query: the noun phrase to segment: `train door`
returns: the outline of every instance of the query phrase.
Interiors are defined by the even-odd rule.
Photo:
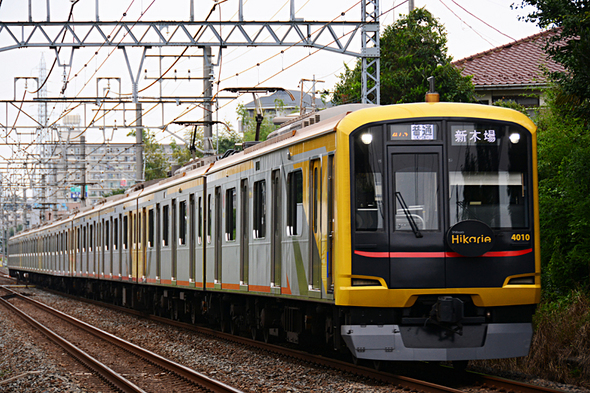
[[[311,233],[310,240],[310,280],[311,288],[317,290],[321,289],[321,257],[322,253],[321,230],[321,213],[322,185],[321,160],[312,160],[310,166],[310,210],[310,229]]]
[[[388,147],[389,185],[389,209],[390,247],[390,288],[437,288],[445,286],[445,276],[444,239],[442,205],[442,147],[438,146],[418,147]]]
[[[140,260],[140,270],[136,278],[136,283],[141,279],[142,282],[145,282],[147,266],[147,243],[146,239],[147,235],[147,210],[145,207],[141,209],[141,215],[139,221],[139,234]]]
[[[216,283],[220,283],[221,281],[222,245],[222,204],[221,187],[216,187],[215,190],[215,237],[214,251],[215,257],[215,264],[214,279]]]
[[[327,202],[327,262],[326,260],[327,279],[326,283],[328,293],[333,293],[333,281],[334,277],[333,266],[333,246],[334,224],[334,176],[335,178],[334,169],[334,155],[330,155],[328,158],[328,163]]]
[[[196,260],[195,256],[196,250],[196,221],[195,198],[195,194],[190,194],[189,199],[189,217],[188,221],[189,251],[189,282],[194,284],[195,280],[195,266]]]
[[[271,178],[271,195],[272,201],[271,206],[271,218],[272,216],[271,232],[272,236],[271,241],[271,279],[273,287],[281,288],[281,267],[282,263],[281,252],[282,233],[281,214],[281,193],[280,170],[278,169],[272,171]]]
[[[177,225],[178,220],[177,217],[177,200],[173,198],[171,205],[171,232],[171,259],[170,257],[171,265],[171,279],[173,283],[177,280],[177,259],[178,241],[177,232],[178,234]]]
[[[156,204],[155,232],[156,266],[156,283],[159,284],[161,277],[161,263],[162,241],[162,233],[161,212],[161,208],[160,204]]]
[[[131,213],[131,237],[130,235],[131,240],[132,250],[132,268],[129,275],[129,281],[133,281],[137,277],[137,273],[139,260],[139,251],[138,228],[138,222],[139,214],[135,211]]]
[[[241,239],[240,240],[240,282],[247,285],[248,281],[249,250],[249,208],[249,198],[248,179],[242,179],[240,189],[240,209],[241,213],[240,228]]]

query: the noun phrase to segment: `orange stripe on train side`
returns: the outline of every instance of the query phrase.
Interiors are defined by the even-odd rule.
[[[178,281],[175,283],[179,286],[187,286],[187,288],[190,284],[190,282],[188,281]]]
[[[288,274],[286,276],[287,283],[287,287],[283,287],[282,290],[282,294],[290,295],[292,294],[291,290],[290,285]]]
[[[259,292],[270,293],[270,286],[253,285],[249,285],[248,287],[249,291]]]
[[[222,283],[222,289],[238,290],[240,289],[240,285],[238,284],[226,283]]]
[[[441,258],[445,257],[456,258],[460,258],[464,256],[454,252],[368,252],[355,250],[354,253],[357,255],[372,258]],[[528,249],[515,251],[499,251],[487,252],[479,257],[511,257],[524,255],[532,252],[532,248]]]

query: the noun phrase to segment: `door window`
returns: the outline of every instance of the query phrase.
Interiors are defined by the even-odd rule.
[[[393,160],[395,199],[395,231],[426,230],[439,230],[438,192],[438,154],[393,154]]]

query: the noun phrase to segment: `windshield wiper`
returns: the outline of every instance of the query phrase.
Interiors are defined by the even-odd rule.
[[[417,238],[422,238],[423,236],[418,228],[418,227],[401,194],[401,192],[395,192],[396,197],[399,202],[402,209],[410,225],[412,230]]]

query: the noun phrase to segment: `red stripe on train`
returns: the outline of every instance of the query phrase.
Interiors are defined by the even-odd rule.
[[[448,257],[457,258],[464,257],[459,254],[454,252],[368,252],[355,250],[354,253],[357,255],[372,258],[437,258]],[[532,248],[528,249],[515,251],[504,251],[488,252],[480,257],[511,257],[524,255],[532,252]]]

